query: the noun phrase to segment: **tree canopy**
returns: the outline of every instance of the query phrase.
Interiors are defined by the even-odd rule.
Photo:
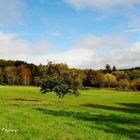
[[[51,62],[49,62],[47,66],[46,76],[41,82],[41,92],[43,93],[52,92],[52,91],[56,92],[56,93],[60,100],[61,99],[67,94],[72,94],[77,95],[79,94],[78,90],[82,85],[82,80],[80,76],[80,75],[77,70],[73,69],[69,69],[67,65],[65,64],[55,64]]]

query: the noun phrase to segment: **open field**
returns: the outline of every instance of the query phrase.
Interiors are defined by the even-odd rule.
[[[55,95],[56,94],[49,94],[41,95],[39,92],[39,88],[33,87],[20,87],[0,86],[0,140],[132,140],[140,140],[140,93],[136,92],[122,92],[100,89],[101,90],[86,89],[81,91],[81,95],[79,97],[69,96],[64,97],[64,100],[59,104]],[[12,132],[12,130],[16,130],[16,132]]]

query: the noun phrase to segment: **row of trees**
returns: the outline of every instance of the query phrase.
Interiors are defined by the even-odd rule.
[[[83,70],[83,84],[84,86],[101,87],[109,87],[116,88],[118,90],[140,90],[140,68],[134,69],[117,70],[115,66],[114,65],[112,69],[109,64],[107,64],[104,70],[91,70],[93,69],[87,70]]]
[[[0,84],[17,85],[23,85],[27,86],[30,85],[34,85],[33,80],[34,77],[38,75],[38,71],[37,73],[38,67],[33,64],[27,64],[26,62],[20,61],[13,61],[9,60],[9,61],[4,60],[0,60]]]
[[[46,65],[41,65],[37,66],[33,64],[29,64],[25,62],[21,61],[12,61],[0,60],[0,84],[17,85],[26,85],[24,86],[30,85],[41,86],[42,88],[42,92],[44,92],[51,89],[45,89],[43,84],[50,85],[49,83],[54,84],[52,85],[57,85],[56,82],[60,84],[63,90],[66,85],[64,85],[64,84],[66,80],[68,84],[74,88],[74,83],[76,87],[76,83],[78,88],[80,85],[92,87],[102,87],[115,88],[118,90],[140,90],[140,67],[135,68],[131,69],[118,70],[115,66],[111,67],[108,63],[105,67],[106,68],[102,70],[84,69],[85,70],[77,69],[71,69],[65,64],[55,64],[51,62],[50,62]],[[60,89],[56,88],[52,90],[58,90]],[[50,82],[53,81],[53,83]],[[71,89],[70,86],[69,89]]]

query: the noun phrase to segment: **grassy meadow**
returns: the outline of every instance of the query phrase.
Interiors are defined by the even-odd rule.
[[[103,89],[91,89],[86,88],[81,91],[81,95],[79,97],[71,96],[66,96],[59,104],[57,97],[53,94],[40,94],[39,89],[40,88],[34,87],[0,86],[0,140],[140,140],[140,93],[136,92],[120,92],[111,90]]]

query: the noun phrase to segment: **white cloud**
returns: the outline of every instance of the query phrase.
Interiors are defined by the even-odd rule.
[[[23,20],[23,14],[25,6],[25,1],[23,0],[0,0],[0,23],[1,25],[8,26],[12,24],[21,24],[21,23]]]
[[[92,53],[89,49],[79,48],[73,48],[64,52],[60,52],[48,54],[47,56],[48,60],[53,60],[53,61],[61,63],[61,62],[66,63],[70,66],[73,67],[78,67],[79,65],[80,64],[81,64],[83,60],[90,60],[91,56],[92,58],[93,53],[93,51]]]
[[[140,1],[138,0],[63,0],[72,6],[77,9],[82,9],[89,8],[102,10],[110,8],[113,8],[115,6],[120,6],[129,7],[133,7],[135,3],[136,4],[140,4]]]
[[[129,46],[126,42],[127,42],[126,38],[120,37],[114,37],[104,36],[105,37],[90,36],[84,37],[86,38],[81,37],[76,41],[75,46],[74,46],[70,49],[64,52],[52,53],[48,55],[47,54],[47,59],[52,60],[53,60],[56,62],[64,62],[68,64],[68,65],[72,67],[87,68],[104,68],[104,66],[108,63],[112,65],[116,65],[119,68],[125,68],[139,66],[140,64],[140,42],[135,43]]]
[[[37,62],[36,59],[42,55],[43,57],[45,53],[46,54],[51,45],[48,43],[47,39],[40,40],[35,44],[34,45],[27,41],[23,39],[18,38],[16,34],[8,33],[0,33],[0,59],[4,59],[25,60],[23,61],[27,60],[27,61],[36,63]]]
[[[107,48],[111,47],[115,48],[116,47],[121,47],[125,46],[126,40],[127,39],[122,36],[103,36],[87,35],[83,35],[85,36],[80,36],[76,42],[76,46],[82,48],[80,47],[84,48],[97,49],[102,49],[107,47]]]
[[[47,39],[43,39],[39,41],[38,41],[34,49],[34,53],[37,55],[45,55],[48,51],[50,47],[51,49],[51,44],[49,43]]]
[[[104,66],[108,63],[112,65],[115,65],[120,68],[126,68],[131,67],[140,66],[140,41],[130,45],[126,44],[127,40],[125,37],[119,36],[115,37],[109,36],[103,36],[101,37],[92,35],[82,36],[78,38],[77,39],[74,46],[64,52],[56,50],[54,51],[54,47],[49,43],[47,39],[39,40],[33,47],[33,44],[23,39],[18,38],[16,34],[12,34],[0,33],[0,59],[7,59],[22,60],[33,63],[38,64],[43,63],[41,64],[46,64],[48,59],[49,60],[59,62],[67,63],[70,67],[89,68],[104,68]]]

